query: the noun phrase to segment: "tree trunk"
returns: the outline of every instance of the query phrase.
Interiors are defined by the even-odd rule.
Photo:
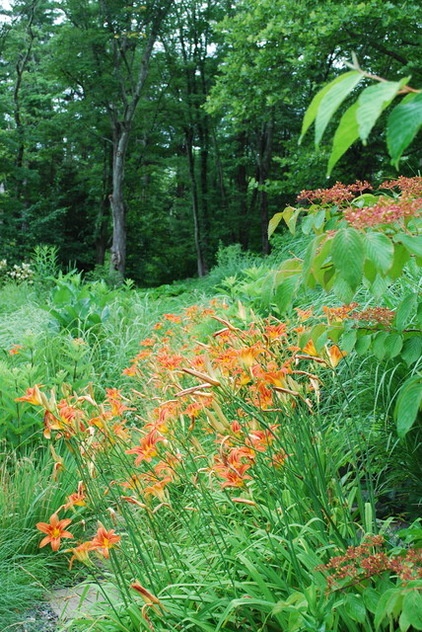
[[[197,258],[197,266],[198,276],[203,278],[207,273],[207,269],[201,243],[200,225],[199,216],[199,205],[198,188],[196,179],[194,155],[193,151],[192,134],[190,130],[186,130],[185,134],[186,142],[186,150],[188,162],[189,172],[191,183],[192,208],[194,231],[194,241]]]
[[[110,201],[113,224],[113,238],[111,250],[111,264],[114,270],[118,272],[119,277],[123,279],[125,274],[126,260],[126,208],[123,191],[125,163],[129,139],[130,123],[123,125],[116,123],[113,133],[113,154],[112,175],[113,191],[110,197]]]
[[[124,279],[126,264],[126,206],[124,196],[124,173],[131,128],[135,115],[148,75],[153,48],[163,21],[171,5],[172,0],[166,0],[158,9],[151,23],[151,29],[144,47],[137,71],[137,76],[133,75],[125,86],[123,74],[120,74],[121,92],[119,104],[108,104],[108,110],[112,126],[113,142],[112,183],[113,187],[112,194],[109,196],[113,223],[113,238],[111,250],[111,265],[121,278]],[[114,72],[120,73],[122,66],[128,67],[127,51],[126,47],[127,43],[123,45],[119,42],[119,38],[114,38],[115,60]],[[120,106],[120,115],[117,113]]]
[[[274,127],[274,120],[272,115],[271,119],[263,125],[260,137],[259,159],[258,170],[258,182],[260,186],[259,192],[260,206],[261,230],[261,236],[262,250],[263,254],[269,254],[270,249],[268,237],[268,224],[269,220],[268,205],[268,194],[264,189],[265,183],[269,176],[272,152],[272,148]]]

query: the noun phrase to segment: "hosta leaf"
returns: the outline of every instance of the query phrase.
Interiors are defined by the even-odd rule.
[[[422,93],[407,95],[391,112],[388,118],[387,125],[387,144],[389,153],[392,159],[392,164],[397,168],[400,159],[404,151],[413,140],[418,132],[422,125]]]
[[[326,128],[333,115],[344,100],[353,90],[363,78],[362,73],[355,71],[351,71],[341,76],[341,81],[331,83],[331,88],[323,95],[316,114],[315,123],[315,144],[318,146]]]
[[[414,375],[406,381],[400,389],[395,408],[394,414],[397,425],[397,431],[400,438],[404,437],[411,428],[417,417],[420,406],[422,402],[422,377],[418,375]]]
[[[363,268],[365,256],[365,244],[362,236],[355,228],[345,228],[339,230],[336,234],[333,240],[331,253],[333,263],[340,277],[345,280],[354,291],[362,280]]]
[[[334,136],[333,141],[332,150],[329,159],[327,170],[327,176],[330,176],[333,168],[338,161],[349,148],[359,137],[359,133],[356,115],[358,105],[356,102],[346,110],[341,119]]]
[[[356,117],[358,125],[358,134],[365,145],[371,131],[377,120],[383,111],[392,101],[402,87],[409,81],[410,77],[407,77],[398,82],[391,82],[387,81],[378,83],[370,86],[363,90],[359,97],[357,104],[357,110]]]

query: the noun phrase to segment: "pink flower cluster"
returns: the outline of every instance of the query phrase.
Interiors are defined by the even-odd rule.
[[[334,590],[357,584],[388,571],[396,576],[404,582],[422,578],[422,549],[410,548],[402,553],[393,553],[389,555],[384,551],[380,550],[384,544],[384,537],[377,535],[369,535],[360,545],[348,548],[344,554],[331,558],[327,564],[318,567],[317,570],[328,571],[327,581],[329,589]]]
[[[297,199],[297,201],[306,201],[312,203],[318,203],[322,205],[330,204],[341,205],[345,202],[353,200],[356,196],[360,195],[365,191],[369,191],[373,189],[367,181],[357,181],[353,184],[347,185],[337,182],[333,187],[326,189],[306,190],[302,190]]]
[[[422,209],[422,197],[413,199],[409,197],[402,197],[398,199],[393,199],[386,197],[380,197],[378,202],[374,205],[360,208],[349,206],[344,212],[344,216],[347,222],[352,226],[359,229],[376,226],[384,224],[392,224],[408,217],[416,216]]]

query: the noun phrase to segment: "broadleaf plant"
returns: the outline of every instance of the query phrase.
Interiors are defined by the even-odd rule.
[[[410,75],[398,81],[388,81],[361,69],[355,57],[353,63],[348,65],[353,69],[337,77],[316,94],[306,112],[303,121],[299,143],[313,123],[315,124],[315,145],[318,146],[329,122],[345,99],[350,96],[364,79],[376,82],[364,88],[355,101],[345,112],[341,118],[333,139],[332,149],[328,163],[327,175],[329,176],[337,162],[356,140],[360,139],[366,145],[370,133],[382,114],[397,97],[403,97],[391,112],[387,120],[386,130],[388,151],[393,165],[397,168],[402,155],[415,138],[422,126],[422,91],[409,87]]]

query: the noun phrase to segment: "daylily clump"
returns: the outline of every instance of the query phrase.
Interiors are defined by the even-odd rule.
[[[103,401],[98,402],[91,390],[81,394],[65,391],[62,398],[45,394],[37,384],[18,400],[40,406],[44,411],[44,436],[50,440],[55,463],[62,468],[63,460],[58,451],[59,439],[75,454],[83,469],[83,478],[64,504],[51,518],[49,523],[40,523],[36,526],[47,534],[41,545],[50,544],[55,552],[59,549],[61,539],[74,537],[66,529],[72,520],[58,518],[58,512],[72,510],[76,519],[93,511],[91,498],[111,495],[110,515],[122,521],[127,504],[148,511],[156,511],[163,505],[171,507],[173,495],[179,496],[181,486],[198,480],[213,493],[219,490],[231,496],[234,503],[255,506],[256,475],[261,468],[281,471],[291,456],[283,447],[283,425],[296,406],[304,406],[310,415],[319,402],[321,378],[315,371],[333,370],[345,355],[336,345],[328,345],[318,352],[311,340],[302,349],[299,341],[304,326],[271,318],[254,320],[249,323],[237,316],[234,322],[222,315],[226,305],[215,303],[204,308],[190,307],[180,314],[167,314],[152,328],[151,335],[140,342],[141,351],[134,356],[124,374],[128,381],[126,390],[107,387]],[[75,560],[90,564],[90,554],[94,551],[108,560],[110,552],[121,540],[121,536],[101,523],[94,537],[69,549],[71,566]],[[259,420],[261,415],[270,415],[272,420],[264,425]],[[209,332],[201,340],[198,332],[206,326]],[[104,471],[112,474],[104,480]],[[55,465],[54,477],[60,475]]]

